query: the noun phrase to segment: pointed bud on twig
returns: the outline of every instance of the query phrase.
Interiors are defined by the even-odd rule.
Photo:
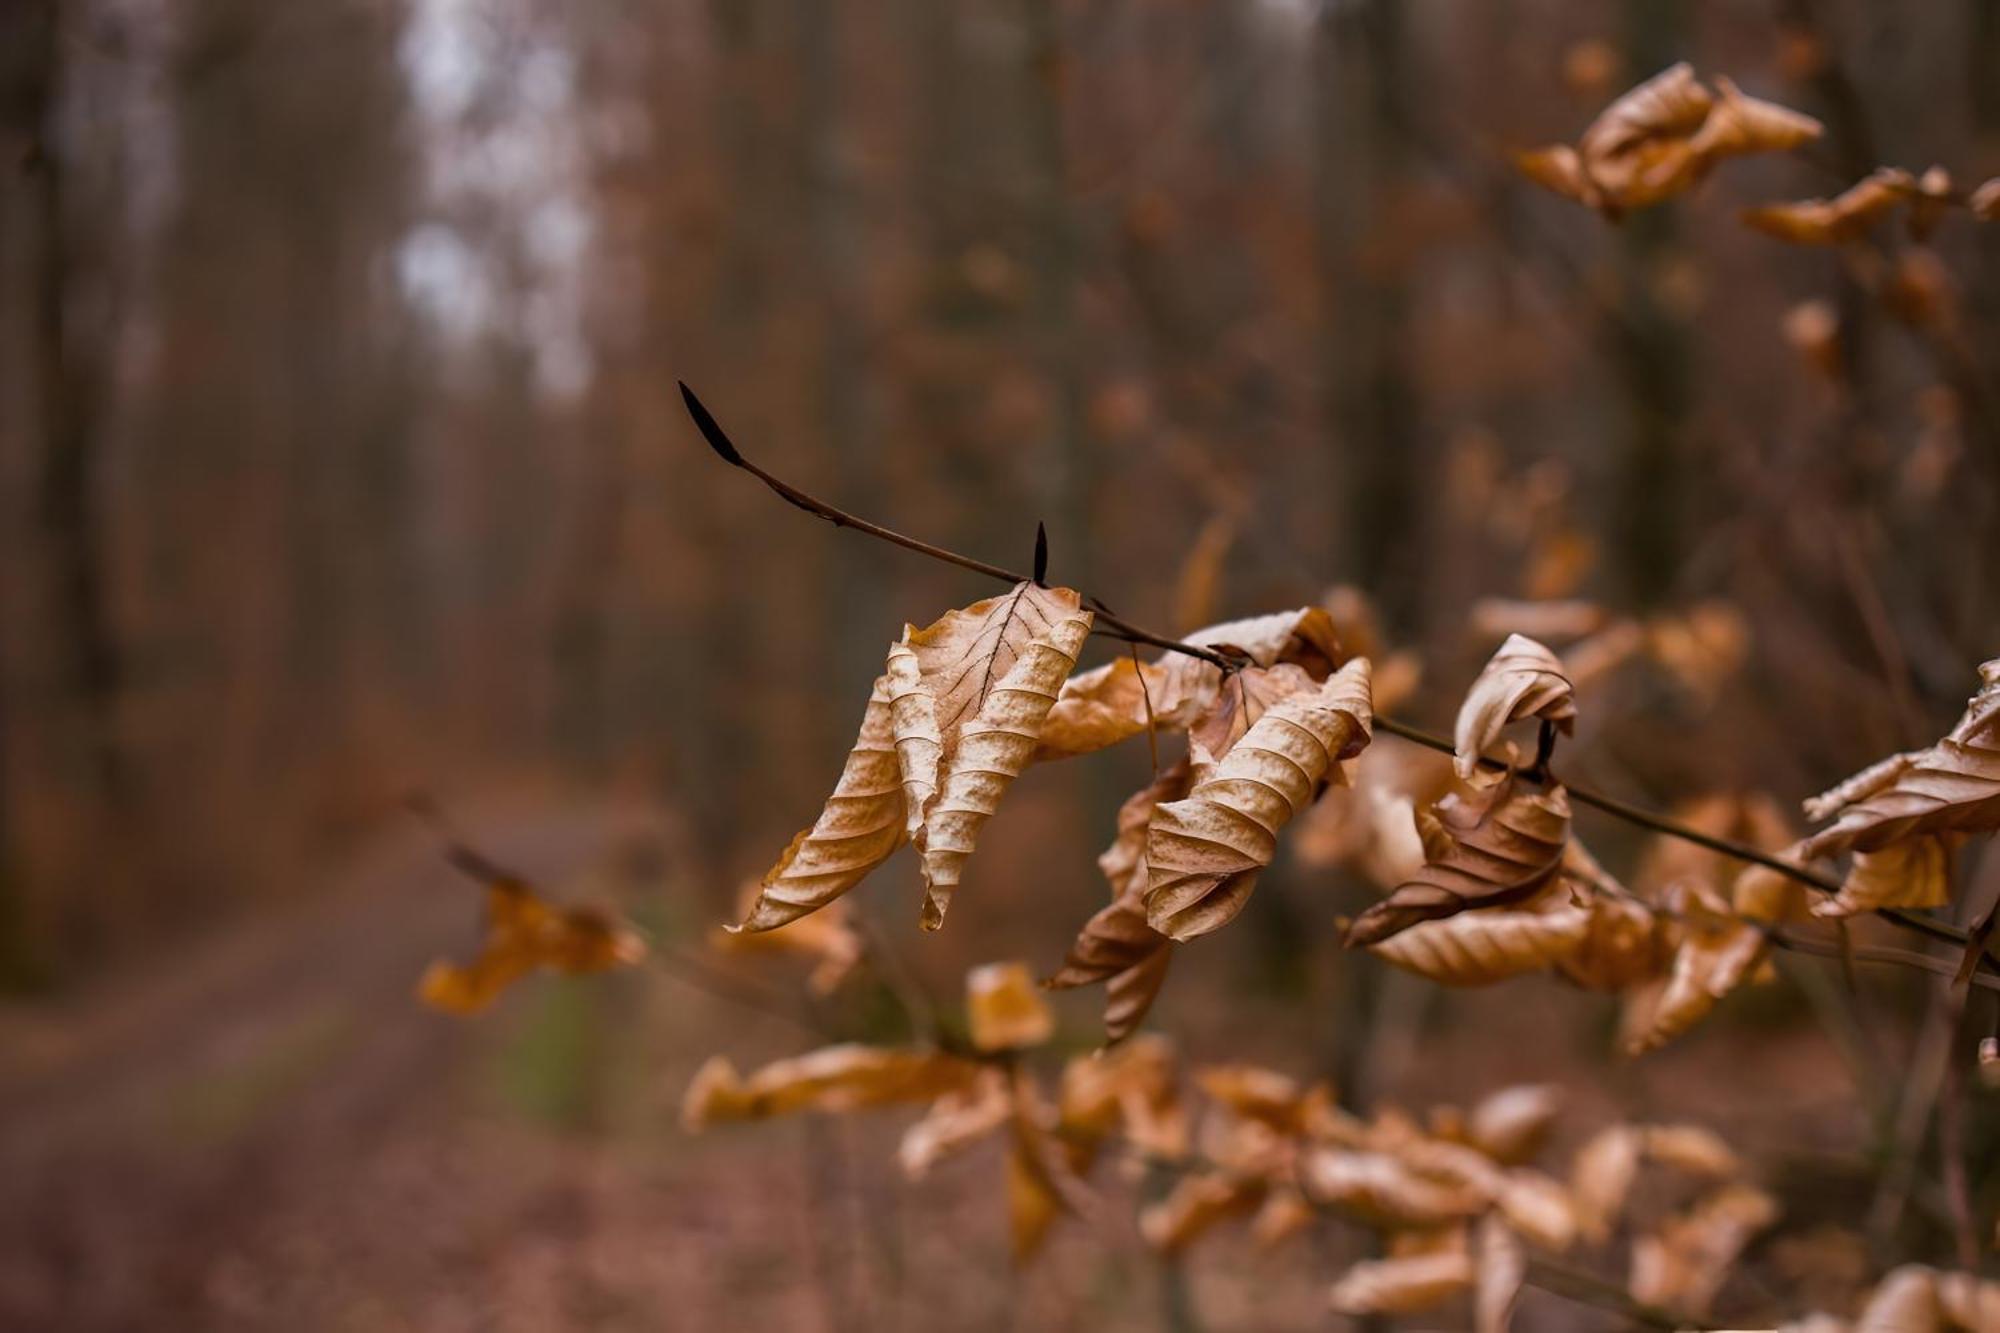
[[[744,461],[731,441],[690,388],[683,382],[677,381],[687,410],[703,437],[714,451],[726,462],[734,466],[744,466]]]

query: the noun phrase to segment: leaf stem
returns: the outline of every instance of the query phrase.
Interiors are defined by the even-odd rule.
[[[1031,577],[901,533],[830,504],[786,482],[744,457],[692,390],[683,381],[679,385],[689,415],[707,443],[724,462],[750,473],[790,504],[840,527],[847,527],[927,557],[1013,584],[1035,581]],[[1833,877],[1786,861],[1748,845],[1716,837],[1585,787],[1564,783],[1571,798],[1631,824],[1701,846],[1734,859],[1764,866],[1826,894],[1838,894],[1842,885]],[[1116,638],[1194,657],[1232,673],[1244,665],[1242,660],[1209,647],[1187,643],[1145,629],[1110,613],[1096,597],[1085,597],[1096,609],[1096,625]],[[1972,940],[1967,931],[1919,913],[1884,907],[1876,915],[1929,938],[1966,947]],[[1453,743],[1444,738],[1378,713],[1373,724],[1382,731],[1444,753],[1454,753]],[[2000,974],[2000,965],[1982,951],[1979,966]],[[1501,761],[1481,756],[1480,765],[1491,768],[1506,768]]]

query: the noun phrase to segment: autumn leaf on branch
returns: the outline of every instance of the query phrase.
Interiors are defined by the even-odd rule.
[[[1834,245],[1857,239],[1878,221],[1917,195],[1917,181],[1904,169],[1882,167],[1833,198],[1804,200],[1747,209],[1741,216],[1745,226],[1791,244]]]
[[[486,877],[487,922],[485,938],[478,956],[465,965],[442,959],[433,962],[420,979],[417,993],[424,1003],[451,1013],[467,1015],[485,1010],[514,982],[541,968],[573,976],[633,965],[646,955],[645,942],[631,926],[608,912],[589,906],[556,907],[542,901],[524,881],[493,869]]]
[[[981,1066],[939,1051],[919,1048],[889,1048],[844,1043],[766,1065],[745,1079],[726,1057],[714,1056],[697,1071],[683,1098],[682,1123],[692,1132],[719,1122],[762,1119],[806,1110],[835,1113],[888,1104],[931,1101],[972,1084]]]
[[[1638,85],[1611,103],[1585,131],[1575,148],[1558,145],[1517,155],[1516,166],[1534,182],[1614,219],[1628,211],[1660,203],[1693,187],[1724,157],[1789,150],[1819,137],[1824,129],[1816,120],[1784,107],[1744,95],[1730,79],[1717,78],[1717,94],[1702,86],[1689,65],[1681,62]]]
[[[845,902],[837,901],[820,910],[773,929],[761,931],[733,931],[724,926],[716,928],[710,941],[715,949],[726,954],[787,954],[812,960],[816,963],[807,980],[812,995],[829,996],[855,971],[865,952],[864,941],[849,919]],[[762,887],[751,880],[740,895],[739,912],[746,916],[753,910]]]
[[[1551,881],[1561,866],[1570,828],[1570,807],[1560,784],[1537,791],[1510,774],[1493,778],[1487,785],[1448,796],[1438,805],[1425,842],[1429,859],[1415,877],[1358,916],[1345,933],[1348,947],[1377,944],[1421,922],[1445,918],[1472,908],[1499,907],[1528,900]]]
[[[1152,814],[1146,847],[1148,882],[1146,905],[1148,923],[1163,934],[1183,942],[1222,927],[1240,911],[1259,875],[1275,856],[1277,832],[1317,797],[1324,783],[1340,779],[1339,762],[1359,753],[1368,743],[1372,721],[1367,660],[1356,658],[1312,692],[1296,694],[1268,707],[1183,799],[1160,804]]]

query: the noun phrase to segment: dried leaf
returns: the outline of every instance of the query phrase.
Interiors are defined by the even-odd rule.
[[[1795,244],[1834,245],[1859,238],[1873,224],[1913,196],[1918,185],[1908,172],[1895,168],[1881,168],[1832,199],[1816,199],[1748,209],[1741,216],[1745,224],[1775,238]]]
[[[1204,1066],[1194,1072],[1194,1079],[1205,1095],[1241,1118],[1261,1123],[1287,1136],[1305,1133],[1316,1108],[1331,1101],[1331,1089],[1320,1083],[1307,1088],[1285,1074],[1247,1063]]]
[[[1431,1310],[1470,1286],[1474,1277],[1472,1258],[1463,1248],[1356,1263],[1336,1282],[1328,1298],[1336,1312],[1355,1317],[1382,1314],[1414,1314]]]
[[[1252,1237],[1261,1248],[1272,1248],[1293,1236],[1308,1230],[1316,1219],[1316,1212],[1298,1189],[1287,1184],[1272,1184],[1268,1189],[1263,1202],[1251,1224]]]
[[[1851,850],[1873,852],[1926,833],[1986,831],[2000,826],[2000,658],[1980,666],[1981,687],[1952,731],[1929,749],[1878,764],[1810,804],[1821,817],[1838,813],[1835,824],[1809,837],[1799,850],[1805,860],[1835,856]]]
[[[848,918],[845,901],[835,901],[822,910],[767,931],[734,931],[719,927],[711,936],[711,945],[720,952],[736,954],[788,954],[817,961],[808,978],[808,987],[815,996],[831,995],[853,972],[865,954],[865,943]],[[762,886],[754,881],[747,883],[739,897],[739,914],[747,916],[755,905]]]
[[[1025,1266],[1039,1251],[1054,1223],[1066,1209],[1063,1198],[1050,1175],[1048,1166],[1018,1134],[1007,1160],[1006,1190],[1012,1258],[1016,1266]]]
[[[1974,189],[1968,200],[1969,207],[1975,217],[1984,222],[2000,220],[2000,178],[1995,178],[1987,181]]]
[[[1571,1194],[1579,1233],[1591,1243],[1600,1244],[1608,1239],[1618,1222],[1638,1171],[1644,1139],[1635,1128],[1617,1124],[1599,1132],[1576,1153],[1571,1166]]]
[[[1853,1333],[1982,1333],[2000,1327],[2000,1282],[1985,1280],[1974,1274],[1941,1271],[1919,1265],[1905,1265],[1890,1272],[1876,1288],[1855,1324]]]
[[[1072,1163],[1079,1171],[1092,1158],[1098,1143],[1116,1129],[1137,1150],[1165,1160],[1177,1160],[1188,1152],[1188,1130],[1177,1087],[1177,1067],[1171,1043],[1157,1035],[1142,1035],[1116,1048],[1073,1058],[1065,1068],[1059,1095],[1059,1119]]]
[[[1743,1162],[1716,1133],[1703,1127],[1686,1124],[1645,1126],[1640,1132],[1642,1153],[1650,1160],[1694,1175],[1722,1179],[1740,1175],[1744,1168]]]
[[[1355,659],[1327,680],[1317,692],[1290,698],[1268,709],[1184,799],[1158,805],[1150,825],[1147,846],[1149,882],[1146,904],[1149,923],[1163,934],[1184,941],[1215,930],[1236,916],[1275,851],[1277,832],[1315,798],[1323,782],[1339,779],[1338,761],[1352,757],[1368,743],[1372,719],[1366,659]]]
[[[1092,614],[1078,609],[1078,594],[1024,582],[1006,595],[948,614],[924,629],[906,628],[902,646],[913,649],[920,671],[916,689],[930,696],[931,710],[911,709],[921,730],[914,748],[919,788],[928,778],[927,758],[932,720],[942,747],[936,793],[923,810],[915,836],[926,892],[922,923],[927,930],[940,927],[979,832],[1010,785],[1034,755],[1045,720],[1089,632]]]
[[[1790,150],[1821,137],[1825,128],[1815,119],[1779,105],[1743,95],[1734,82],[1723,75],[1715,78],[1719,96],[1690,143],[1695,153],[1705,159]]]
[[[515,981],[541,968],[572,975],[600,972],[637,963],[646,953],[644,941],[629,925],[609,913],[588,906],[558,908],[541,901],[523,881],[502,877],[486,884],[487,914],[486,935],[478,955],[467,965],[440,959],[429,966],[418,983],[418,997],[429,1006],[464,1016],[484,1011]]]
[[[755,906],[736,930],[769,931],[827,905],[848,891],[893,853],[905,838],[905,801],[895,745],[887,678],[882,677],[873,686],[859,734],[835,788],[815,824],[798,834],[763,880]]]
[[[1564,1099],[1561,1090],[1551,1084],[1510,1086],[1486,1097],[1472,1109],[1465,1126],[1465,1139],[1475,1147],[1501,1164],[1514,1165],[1530,1160],[1544,1142]]]
[[[1474,1333],[1506,1333],[1511,1324],[1512,1311],[1526,1276],[1528,1258],[1519,1240],[1498,1215],[1488,1214],[1473,1228],[1471,1253],[1475,1269],[1474,1290]]]
[[[1164,1254],[1176,1254],[1220,1222],[1253,1214],[1264,1200],[1267,1188],[1263,1180],[1215,1172],[1183,1175],[1163,1198],[1142,1210],[1139,1221],[1141,1235],[1152,1248]]]
[[[1579,149],[1585,160],[1594,164],[1613,162],[1652,141],[1682,139],[1701,129],[1715,99],[1696,79],[1691,66],[1683,61],[1633,87],[1604,109],[1579,140]]]
[[[1512,157],[1516,168],[1531,181],[1567,199],[1598,211],[1612,211],[1603,192],[1584,170],[1581,156],[1569,145],[1559,144],[1537,149],[1518,152]]]
[[[1189,727],[1218,700],[1224,678],[1221,669],[1209,661],[1170,651],[1151,663],[1136,664],[1128,656],[1068,679],[1042,728],[1038,760],[1092,752],[1144,732],[1150,725],[1169,732]],[[1301,609],[1212,625],[1183,637],[1191,645],[1243,653],[1255,667],[1297,664],[1316,680],[1324,679],[1345,658],[1328,612],[1318,608]]]
[[[1951,872],[1958,836],[1947,833],[1915,837],[1891,843],[1877,851],[1856,851],[1838,895],[1813,904],[1813,915],[1821,917],[1844,917],[1888,907],[1921,909],[1942,906],[1951,899]]]
[[[1601,992],[1619,992],[1661,976],[1669,968],[1675,947],[1664,922],[1652,909],[1626,892],[1597,891],[1588,895],[1589,926],[1582,944],[1557,966],[1564,976],[1583,989]]]
[[[1000,962],[977,966],[967,974],[967,1011],[971,1042],[982,1053],[1019,1049],[1043,1044],[1054,1034],[1054,1017],[1036,986],[1025,962]]]
[[[1576,708],[1570,683],[1557,656],[1539,642],[1514,633],[1505,640],[1470,687],[1457,717],[1454,740],[1454,768],[1461,780],[1469,780],[1479,768],[1479,759],[1511,723],[1537,717],[1567,733],[1573,730]]]
[[[1225,560],[1235,540],[1241,519],[1240,508],[1232,507],[1205,522],[1190,547],[1176,576],[1172,604],[1174,609],[1173,624],[1177,631],[1188,631],[1209,620],[1216,604]]]
[[[972,1084],[951,1090],[937,1099],[923,1117],[908,1128],[899,1143],[898,1160],[907,1178],[921,1179],[937,1163],[980,1142],[1007,1125],[1014,1112],[1014,1101],[1006,1074],[996,1067],[980,1070]]]
[[[1442,834],[1424,867],[1415,877],[1369,908],[1349,926],[1345,939],[1349,947],[1379,943],[1418,923],[1448,917],[1471,908],[1497,907],[1530,899],[1547,885],[1560,867],[1569,833],[1570,811],[1565,790],[1555,783],[1538,792],[1509,776],[1467,794],[1447,797],[1436,809],[1437,828]]]
[[[1530,600],[1484,597],[1473,604],[1469,616],[1472,631],[1482,637],[1523,635],[1531,641],[1542,639],[1570,640],[1592,635],[1605,627],[1610,618],[1603,607],[1593,602],[1577,599],[1551,600]]]
[[[1299,1179],[1309,1199],[1320,1205],[1339,1208],[1372,1225],[1389,1228],[1436,1226],[1478,1215],[1490,1201],[1487,1191],[1461,1183],[1441,1183],[1414,1170],[1396,1157],[1377,1152],[1359,1152],[1316,1147],[1299,1158]]]
[[[1470,987],[1488,985],[1513,976],[1546,968],[1575,954],[1589,935],[1592,917],[1590,907],[1571,901],[1569,892],[1559,886],[1544,896],[1560,900],[1546,906],[1531,902],[1518,910],[1494,909],[1461,912],[1447,919],[1420,922],[1371,947],[1375,955],[1439,984]]]
[[[1779,1209],[1771,1196],[1746,1185],[1728,1185],[1701,1200],[1685,1213],[1668,1218],[1654,1231],[1635,1238],[1628,1289],[1634,1300],[1699,1315],[1705,1314],[1740,1253],[1756,1235],[1777,1219]]]
[[[759,1119],[806,1110],[840,1113],[882,1104],[931,1101],[972,1082],[981,1067],[935,1050],[842,1044],[765,1065],[745,1080],[725,1057],[715,1056],[703,1065],[691,1082],[683,1100],[682,1122],[692,1132],[716,1122]]]

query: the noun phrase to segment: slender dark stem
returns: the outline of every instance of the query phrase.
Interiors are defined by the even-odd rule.
[[[688,412],[707,443],[722,460],[753,475],[790,504],[840,527],[848,527],[936,560],[1013,584],[1035,581],[1029,576],[931,544],[852,514],[796,488],[745,458],[685,382],[679,385]],[[1743,844],[1712,836],[1588,788],[1564,784],[1572,799],[1637,826],[1699,845],[1731,858],[1761,865],[1825,893],[1838,893],[1842,887],[1836,879]],[[1130,643],[1140,643],[1204,660],[1230,673],[1243,667],[1243,660],[1209,647],[1183,642],[1145,629],[1110,613],[1096,597],[1085,597],[1096,609],[1096,627]],[[1882,908],[1875,914],[1933,939],[1965,947],[1972,941],[1967,931],[1926,916],[1894,908]],[[1450,740],[1378,714],[1373,721],[1378,729],[1446,754],[1455,751]],[[1982,952],[1978,961],[1986,970],[2000,972],[2000,965]],[[1501,761],[1481,756],[1482,767],[1506,768]]]

